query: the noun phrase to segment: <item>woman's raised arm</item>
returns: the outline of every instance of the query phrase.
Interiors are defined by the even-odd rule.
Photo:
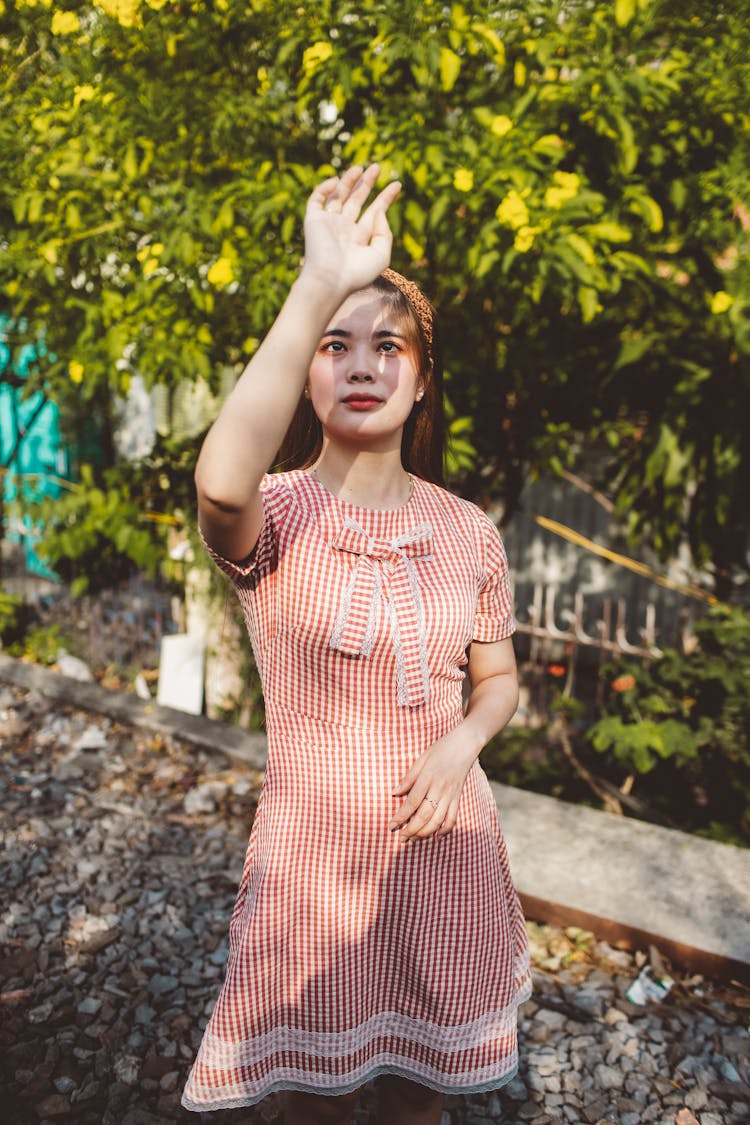
[[[207,541],[217,552],[233,560],[243,559],[254,549],[263,523],[259,486],[281,444],[302,393],[311,362],[327,323],[349,294],[368,285],[389,265],[392,239],[386,212],[401,188],[397,181],[386,186],[363,211],[380,169],[373,164],[365,170],[353,166],[342,177],[326,180],[310,195],[305,216],[305,256],[303,266],[278,317],[222,407],[203,444],[195,470],[200,526]]]

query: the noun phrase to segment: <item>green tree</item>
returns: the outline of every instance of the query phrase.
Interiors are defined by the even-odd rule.
[[[750,123],[744,92],[750,84],[745,6],[736,0],[707,5],[694,0],[537,0],[443,5],[430,0],[379,0],[315,2],[109,0],[63,5],[0,2],[0,223],[0,289],[6,312],[31,340],[44,342],[28,391],[42,385],[59,404],[72,432],[94,414],[105,436],[111,432],[112,401],[136,370],[152,384],[202,377],[217,385],[221,367],[240,366],[274,316],[299,260],[301,207],[313,182],[348,161],[377,159],[406,185],[396,216],[395,264],[420,280],[442,310],[460,486],[471,496],[491,488],[514,510],[526,475],[577,467],[593,448],[634,542],[646,536],[665,558],[687,539],[697,562],[714,564],[718,592],[726,595],[731,568],[746,561],[748,519],[742,488],[748,474],[750,287],[748,278]]]

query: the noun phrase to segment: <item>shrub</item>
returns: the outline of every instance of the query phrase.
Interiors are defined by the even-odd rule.
[[[587,730],[587,740],[596,751],[610,760],[607,764],[639,776],[651,799],[662,807],[671,806],[671,815],[688,829],[741,843],[750,840],[750,616],[744,609],[721,606],[714,609],[696,625],[696,645],[688,654],[668,649],[648,667],[626,662],[607,669],[610,688],[604,704],[604,715]]]

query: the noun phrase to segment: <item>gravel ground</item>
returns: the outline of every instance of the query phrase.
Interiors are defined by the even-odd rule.
[[[2,848],[0,924],[0,1117],[9,1125],[63,1121],[112,1125],[156,1125],[163,1122],[273,1122],[280,1106],[274,1097],[251,1110],[196,1115],[180,1109],[180,1092],[223,976],[228,923],[261,778],[180,742],[133,730],[52,702],[39,695],[0,685],[0,771],[4,794],[0,825]],[[624,993],[649,959],[658,967],[658,951],[617,951],[590,934],[529,923],[535,969],[535,994],[520,1012],[521,1070],[511,1084],[495,1094],[447,1098],[444,1125],[478,1125],[482,1122],[585,1123],[592,1125],[736,1125],[750,1121],[750,991],[672,972],[676,982],[664,1000],[637,1007]],[[358,1125],[376,1121],[377,1084],[367,1089],[357,1112]]]

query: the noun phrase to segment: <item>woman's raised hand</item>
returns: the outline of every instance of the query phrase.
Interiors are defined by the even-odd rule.
[[[369,205],[365,206],[379,175],[379,165],[373,164],[364,169],[360,166],[353,166],[340,177],[334,177],[323,182],[313,191],[308,202],[305,219],[305,254],[303,272],[319,277],[342,290],[342,295],[367,286],[389,265],[393,237],[387,219],[387,210],[399,193],[401,185],[396,181],[386,185]]]

